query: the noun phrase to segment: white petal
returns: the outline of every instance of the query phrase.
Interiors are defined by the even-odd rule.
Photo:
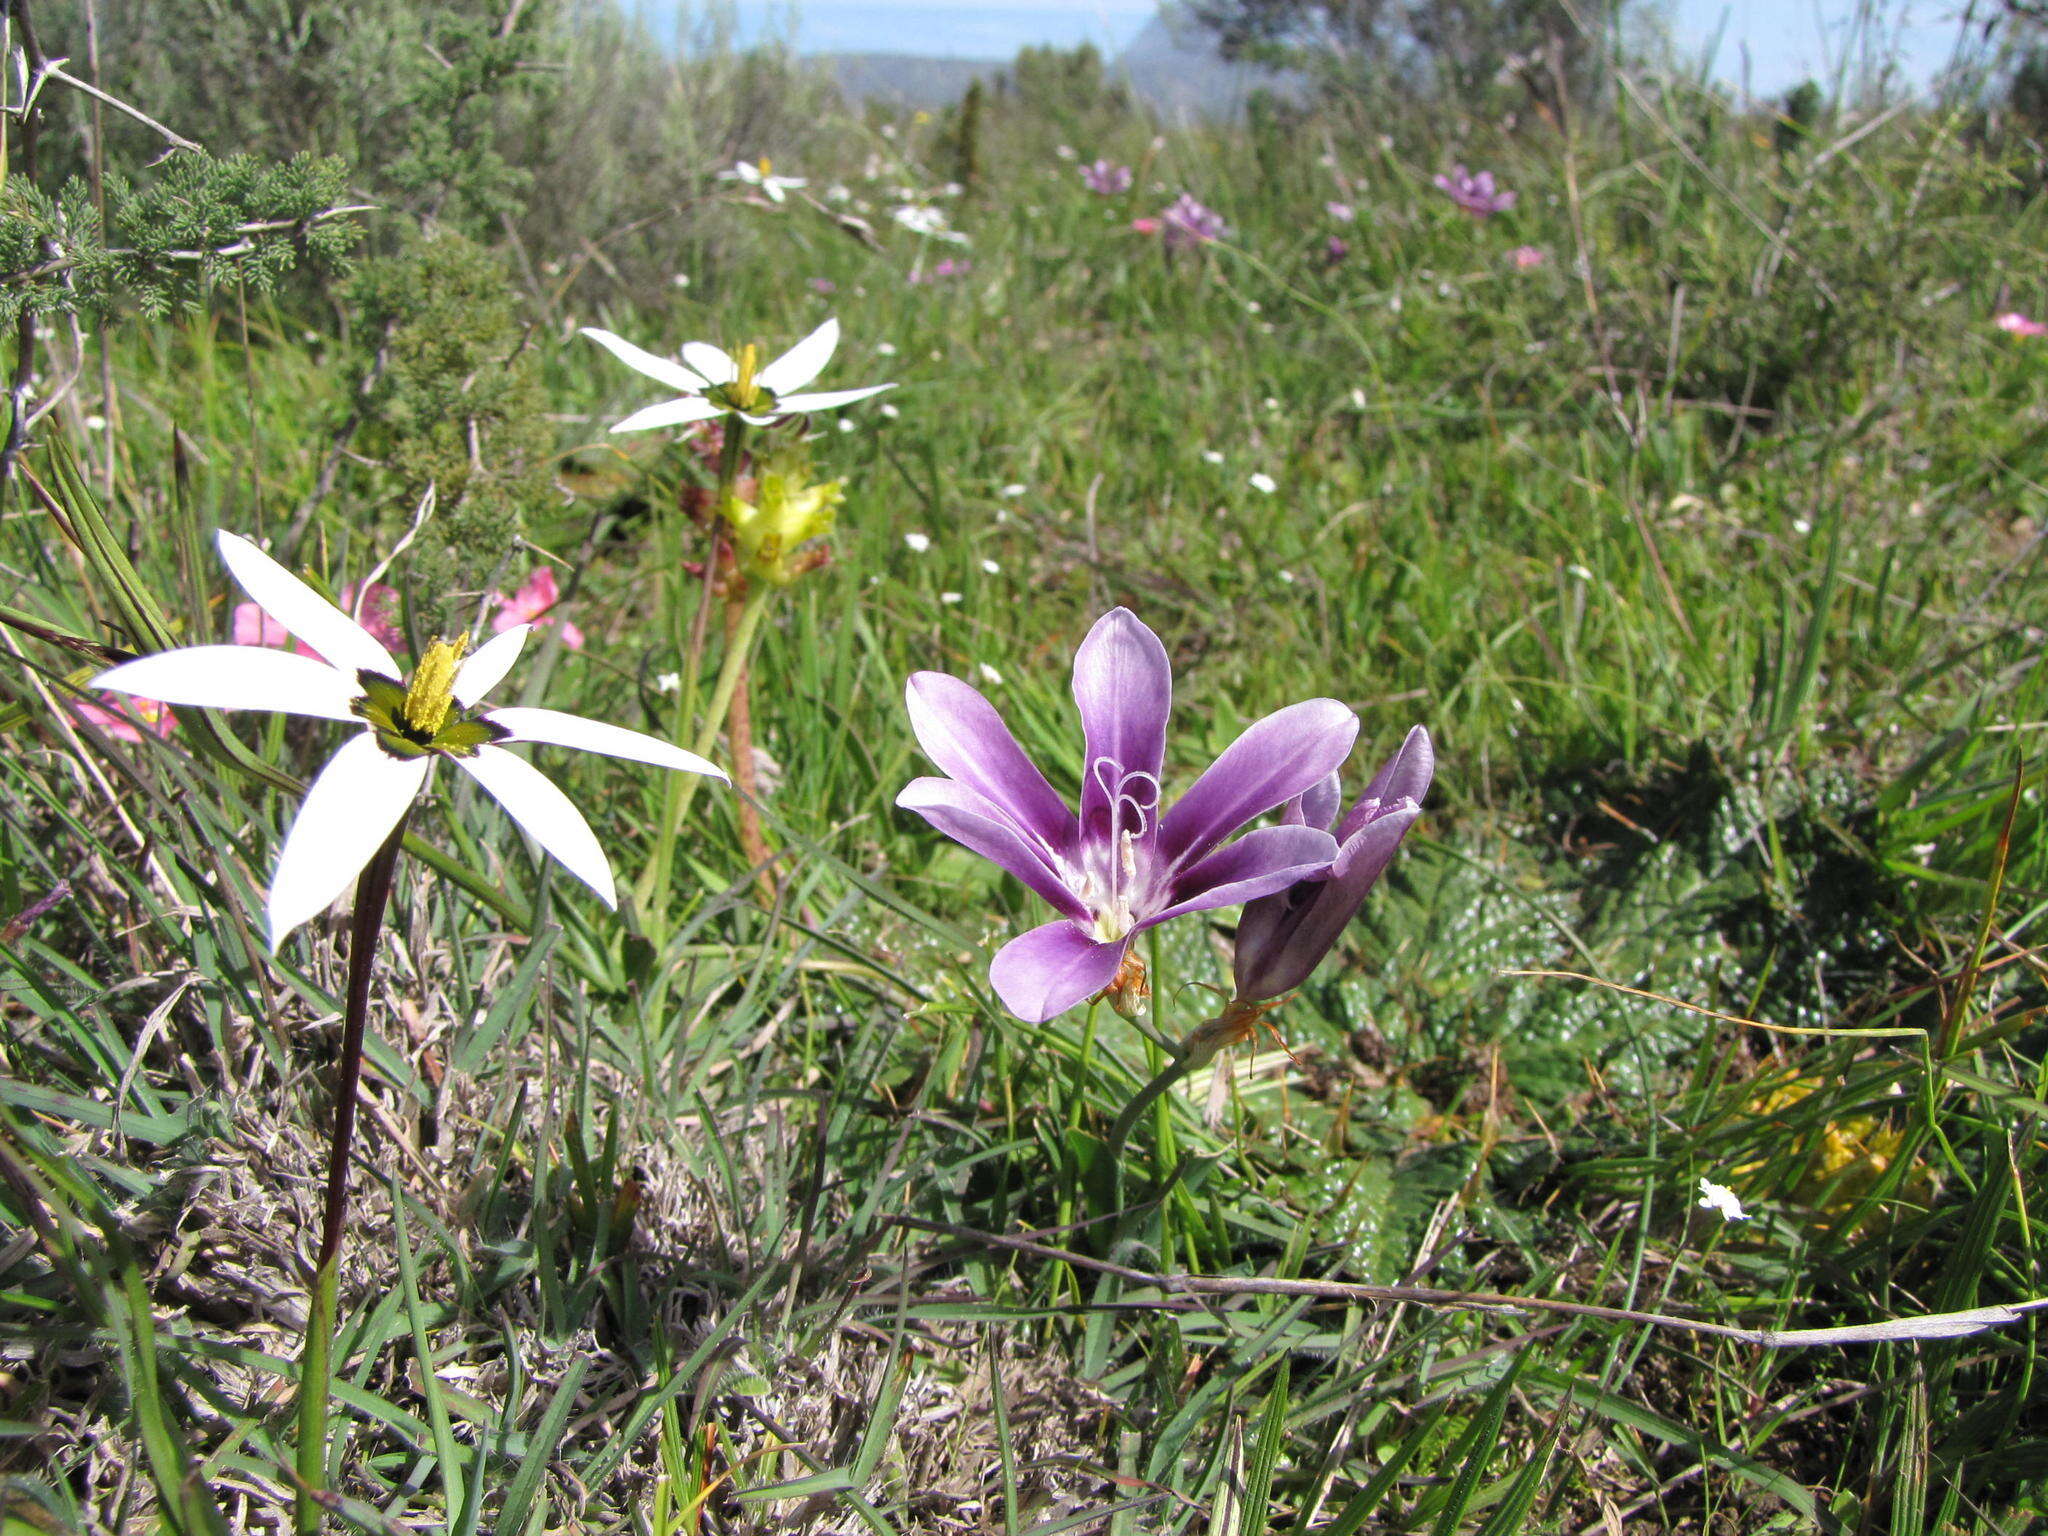
[[[455,677],[452,692],[457,702],[466,707],[474,705],[502,681],[516,661],[533,625],[521,624],[507,629],[483,645],[463,662]]]
[[[733,382],[738,377],[738,367],[734,359],[718,347],[704,342],[688,342],[682,347],[682,354],[688,365],[703,375],[709,385],[713,386]]]
[[[757,383],[779,396],[803,388],[820,374],[836,349],[840,335],[839,325],[835,317],[829,319],[784,354],[760,370]]]
[[[782,186],[777,178],[762,178],[758,183],[771,201],[779,204],[785,201],[785,193]]]
[[[453,759],[495,797],[511,817],[571,874],[584,881],[610,906],[616,907],[616,895],[608,860],[586,821],[562,792],[534,767],[498,746],[481,746],[474,757]]]
[[[342,671],[372,670],[395,678],[401,673],[387,650],[357,622],[244,537],[220,529],[216,539],[224,563],[257,604],[289,632]]]
[[[421,789],[432,759],[398,759],[386,753],[368,731],[347,741],[315,779],[285,840],[272,881],[267,909],[273,952],[289,932],[330,905],[370,859]]]
[[[794,414],[835,408],[873,396],[896,386],[892,383],[849,390],[797,394],[777,397],[777,410]]]
[[[511,740],[555,744],[677,770],[698,773],[729,782],[725,773],[704,758],[652,736],[626,728],[559,711],[542,708],[511,707],[489,711],[486,718],[511,732]]]
[[[725,414],[724,408],[700,396],[688,396],[644,408],[615,423],[609,430],[614,433],[693,423]]]
[[[363,692],[353,675],[299,653],[252,646],[219,645],[183,648],[147,656],[117,666],[95,677],[90,684],[177,705],[230,709],[258,709],[340,720],[355,719],[349,704]]]
[[[606,330],[583,326],[580,333],[599,343],[630,367],[672,388],[687,394],[701,393],[708,386],[705,380],[684,366],[647,351]]]

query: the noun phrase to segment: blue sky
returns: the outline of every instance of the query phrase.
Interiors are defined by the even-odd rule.
[[[1025,44],[1048,43],[1069,46],[1090,40],[1112,55],[1138,33],[1155,9],[1152,0],[796,0],[733,0],[741,43],[771,32],[793,36],[804,52],[883,51],[980,58],[1007,58]],[[1683,47],[1702,52],[1717,30],[1722,34],[1714,72],[1730,83],[1748,82],[1758,93],[1775,93],[1809,74],[1825,75],[1841,60],[1856,0],[1666,0],[1670,30]],[[1954,42],[1960,0],[1881,0],[1886,39],[1893,40],[1911,78],[1923,81],[1947,61]],[[685,0],[640,0],[649,14],[702,11]]]

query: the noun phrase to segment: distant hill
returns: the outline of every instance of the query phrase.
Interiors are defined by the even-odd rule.
[[[1288,96],[1298,96],[1305,87],[1299,75],[1223,60],[1212,37],[1172,7],[1165,7],[1110,65],[1110,72],[1126,77],[1140,100],[1165,120],[1226,119],[1240,115],[1251,92],[1263,88]],[[820,55],[818,61],[831,68],[849,101],[879,100],[908,109],[936,110],[956,102],[974,79],[989,77],[1008,67],[1008,61],[930,57],[897,53],[845,53]]]

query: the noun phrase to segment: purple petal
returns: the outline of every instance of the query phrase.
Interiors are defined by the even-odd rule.
[[[1284,824],[1310,826],[1320,828],[1334,828],[1341,801],[1341,789],[1339,775],[1332,773],[1286,803],[1281,810]]]
[[[1372,819],[1374,803],[1385,807],[1403,799],[1421,803],[1433,778],[1434,762],[1433,744],[1424,728],[1416,725],[1408,734],[1399,750],[1379,771],[1362,792],[1358,801],[1337,832],[1340,840],[1349,839]]]
[[[990,980],[1005,1007],[1021,1019],[1042,1023],[1102,991],[1114,978],[1128,947],[1128,939],[1100,944],[1071,922],[1057,921],[1031,930],[1003,946],[991,963]]]
[[[1075,816],[1023,751],[993,705],[978,690],[956,678],[937,672],[914,673],[905,689],[912,729],[924,751],[945,773],[1003,809],[1018,826],[1038,837],[1050,850],[1064,851],[1074,842]]]
[[[1284,708],[1251,725],[1168,811],[1162,826],[1160,854],[1172,864],[1202,857],[1212,846],[1251,819],[1312,788],[1344,762],[1357,733],[1358,721],[1348,708],[1332,699],[1315,699]]]
[[[1015,824],[1003,808],[955,780],[927,777],[914,780],[900,793],[895,804],[922,816],[937,830],[1010,872],[1060,911],[1077,920],[1086,922],[1091,914],[1066,886],[1045,850]]]
[[[1282,825],[1257,829],[1205,858],[1173,880],[1170,895],[1173,905],[1140,921],[1140,929],[1187,913],[1247,902],[1324,874],[1339,851],[1334,839],[1320,828]]]
[[[1237,997],[1248,1002],[1275,997],[1305,982],[1355,916],[1421,811],[1412,801],[1400,801],[1345,842],[1337,859],[1337,871],[1328,880],[1307,883],[1247,905],[1237,933],[1234,973]]]
[[[1099,618],[1076,653],[1072,686],[1084,729],[1085,750],[1080,820],[1083,837],[1110,837],[1111,817],[1119,794],[1126,791],[1146,806],[1148,818],[1155,815],[1172,687],[1169,661],[1160,639],[1130,611],[1120,607]]]

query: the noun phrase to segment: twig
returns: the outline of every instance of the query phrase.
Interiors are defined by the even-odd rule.
[[[1220,1277],[1145,1271],[1019,1237],[1002,1235],[920,1218],[894,1215],[882,1218],[888,1223],[1086,1268],[1164,1292],[1164,1299],[1152,1305],[1171,1310],[1174,1297],[1268,1294],[1340,1302],[1407,1303],[1461,1310],[1553,1314],[1594,1318],[1714,1336],[1774,1348],[1968,1337],[2020,1319],[2026,1314],[2048,1306],[2048,1297],[1952,1312],[1888,1319],[1877,1323],[1800,1330],[1752,1329],[1632,1309],[1546,1298],[1414,1286],[1255,1277]],[[882,1293],[858,1297],[860,1305],[913,1305],[920,1298]]]

